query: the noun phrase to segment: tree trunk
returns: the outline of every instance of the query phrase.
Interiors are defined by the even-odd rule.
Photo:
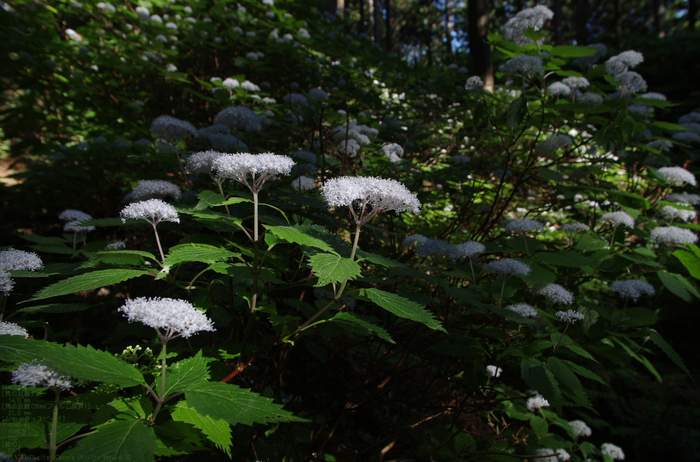
[[[656,33],[659,38],[663,38],[665,35],[665,18],[666,8],[664,0],[654,0],[654,24]]]
[[[373,23],[374,27],[373,30],[374,38],[374,42],[381,47],[381,42],[382,16],[382,9],[381,0],[371,0],[372,9],[373,15]]]
[[[587,43],[588,39],[586,30],[586,26],[588,19],[588,0],[577,0],[575,13],[576,17],[576,39],[577,45],[583,45]]]
[[[385,49],[390,52],[393,48],[392,37],[392,32],[391,15],[392,17],[391,2],[393,0],[384,0],[385,4]]]
[[[697,16],[697,11],[698,7],[697,4],[697,0],[688,0],[688,27],[690,31],[695,31],[695,24]]]
[[[358,27],[358,32],[361,33],[365,32],[366,28],[365,5],[365,0],[358,0],[359,7],[360,19]]]
[[[494,74],[493,65],[491,58],[490,45],[486,42],[488,34],[489,15],[490,13],[488,0],[470,0],[468,3],[468,28],[469,46],[473,57],[474,67],[474,73],[482,78],[485,84],[484,89],[491,92],[494,90]]]
[[[562,45],[563,41],[562,26],[562,0],[554,0],[554,14],[553,23],[555,35],[555,45]]]
[[[446,41],[446,46],[447,62],[451,64],[453,60],[452,37],[453,28],[454,20],[454,15],[452,5],[452,0],[445,0],[445,19]]]

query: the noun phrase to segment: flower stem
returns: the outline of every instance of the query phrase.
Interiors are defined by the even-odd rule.
[[[356,253],[358,245],[360,232],[362,226],[358,224],[356,228],[356,231],[354,239],[353,245],[350,256],[350,260],[354,260]],[[343,292],[347,282],[347,278],[342,284],[335,296],[335,300],[339,299]]]
[[[226,197],[222,188],[222,184],[220,181],[216,181],[217,186],[218,185],[221,195],[224,196],[224,200]],[[224,204],[225,210],[226,208],[227,215],[231,215],[229,210],[228,205]]]
[[[158,330],[158,334],[161,339],[163,343],[162,351],[161,356],[161,385],[160,389],[157,394],[158,395],[157,404],[155,409],[150,420],[153,424],[161,408],[164,401],[165,395],[165,391],[166,371],[167,363],[166,359],[167,355],[167,342],[166,338],[162,336]]]
[[[554,347],[553,352],[556,352],[557,349],[561,343],[566,334],[567,331],[571,323],[567,323],[567,324],[563,333],[558,342]]]
[[[259,238],[258,229],[258,219],[259,221],[258,213],[258,193],[254,190],[253,190],[254,212],[254,237],[253,239],[254,243],[257,243]]]
[[[53,407],[52,418],[52,422],[49,445],[49,461],[54,461],[56,458],[57,443],[56,445],[57,434],[58,414],[60,396],[60,392],[57,387],[51,387],[55,394],[55,398]]]
[[[161,263],[163,263],[165,259],[164,254],[162,248],[157,230],[156,225],[155,223],[151,223],[154,230],[158,248],[161,256]]]

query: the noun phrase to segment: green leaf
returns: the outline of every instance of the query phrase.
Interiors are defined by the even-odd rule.
[[[646,357],[639,355],[621,340],[615,337],[612,337],[612,340],[623,348],[627,353],[630,356],[636,360],[644,366],[651,374],[655,376],[659,383],[662,383],[663,379],[656,369]]]
[[[90,307],[86,304],[82,304],[76,303],[74,304],[54,304],[31,306],[20,309],[19,312],[34,313],[64,313],[84,311]]]
[[[152,273],[148,271],[133,269],[109,269],[105,270],[96,271],[72,277],[46,287],[37,292],[31,299],[26,302],[61,296],[100,288]]]
[[[204,210],[210,207],[229,205],[245,202],[252,202],[248,199],[237,197],[232,197],[227,199],[222,195],[210,190],[205,190],[197,195],[197,197],[200,201],[194,208],[194,210],[199,211]]]
[[[659,276],[664,286],[671,292],[687,302],[691,302],[692,299],[691,294],[700,299],[700,295],[695,287],[690,284],[683,276],[675,273],[670,273],[664,270],[658,273]]]
[[[586,47],[567,45],[561,46],[554,46],[551,52],[553,56],[557,56],[567,58],[571,58],[586,57],[595,55],[598,51],[597,49]]]
[[[76,346],[68,345],[64,347],[54,343],[23,338],[19,336],[4,336],[0,345],[0,359],[12,362],[24,362],[36,359],[43,359],[62,372],[75,378],[117,384],[123,387],[127,387],[146,383],[140,372],[133,366],[104,351],[96,350],[90,346],[85,347],[80,345]]]
[[[537,391],[554,406],[558,406],[561,401],[561,391],[556,381],[552,372],[546,368],[544,364],[537,360],[532,358],[524,357],[521,361],[521,376],[528,386]]]
[[[608,243],[604,240],[597,236],[587,235],[583,235],[574,248],[581,251],[595,251],[603,249],[607,247]]]
[[[384,309],[400,317],[423,323],[429,328],[446,332],[439,321],[434,318],[434,315],[423,306],[404,297],[377,289],[361,289],[361,295],[365,296]]]
[[[558,266],[571,267],[594,266],[593,260],[577,252],[564,250],[560,250],[552,253],[543,253],[539,255],[539,260],[549,265]]]
[[[358,261],[368,261],[375,264],[389,268],[404,267],[407,266],[397,261],[380,255],[368,252],[363,251],[358,249],[357,252]]]
[[[43,424],[36,422],[25,422],[20,421],[16,422],[0,422],[0,452],[10,456],[17,451],[23,448],[44,448],[42,441],[46,439]]]
[[[197,384],[209,380],[209,369],[206,361],[202,356],[202,350],[199,350],[195,356],[178,362],[173,364],[167,368],[165,387],[165,394],[160,395],[166,397],[175,392],[184,391]],[[159,383],[159,392],[163,392],[160,389],[160,380]]]
[[[349,313],[344,312],[338,312],[330,321],[348,328],[352,332],[367,336],[374,334],[392,344],[395,342],[384,328],[370,323],[359,318]]]
[[[682,359],[668,343],[663,338],[659,333],[651,329],[650,329],[648,335],[654,344],[656,344],[672,361],[692,379],[693,379],[692,375],[685,365]]]
[[[210,416],[204,415],[189,407],[186,401],[179,401],[171,414],[173,420],[187,423],[192,425],[202,431],[207,438],[214,443],[216,447],[225,452],[231,458],[231,447],[232,443],[231,428],[230,424],[224,419],[214,419]]]
[[[97,427],[96,431],[88,436],[79,440],[74,448],[67,450],[57,459],[59,462],[81,460],[119,461],[140,462],[153,462],[156,449],[156,438],[154,430],[141,420],[116,420]]]
[[[507,123],[510,128],[515,128],[519,127],[522,121],[527,114],[527,100],[525,96],[523,96],[512,101],[509,105],[507,111]]]
[[[563,360],[564,363],[575,373],[580,376],[594,380],[604,385],[608,384],[599,376],[593,372],[571,361]]]
[[[330,253],[337,254],[337,252],[329,245],[323,241],[307,234],[298,228],[286,226],[266,226],[267,230],[273,234],[288,242],[311,247],[317,248]]]
[[[564,177],[560,173],[553,170],[542,167],[538,169],[538,175],[542,178],[547,180],[551,180],[559,183],[564,181]]]
[[[361,268],[356,262],[348,258],[344,258],[336,254],[319,253],[314,255],[309,258],[309,262],[318,280],[315,286],[322,287],[331,283],[335,283],[355,279],[361,275]]]
[[[132,250],[114,250],[112,251],[107,251],[99,252],[93,257],[93,261],[98,262],[103,262],[108,264],[123,265],[132,265],[137,266],[142,265],[145,257],[160,263],[156,257],[156,256],[148,252]]]
[[[532,428],[537,436],[543,436],[549,433],[548,423],[544,418],[534,415],[530,417],[530,423]]]
[[[523,36],[531,40],[536,42],[541,41],[544,39],[544,33],[545,32],[536,30],[533,27],[529,27],[523,32]]]
[[[580,381],[572,371],[567,366],[563,361],[556,357],[549,357],[547,361],[548,368],[555,376],[559,384],[566,389],[576,402],[580,405],[587,408],[592,409],[592,405]]]
[[[218,247],[206,244],[194,243],[188,243],[176,246],[170,249],[167,255],[163,267],[167,266],[171,267],[178,263],[189,262],[200,262],[209,264],[237,257],[241,254]]]
[[[301,422],[306,421],[282,409],[281,405],[273,403],[272,399],[261,396],[246,389],[242,389],[235,385],[218,382],[199,383],[185,392],[188,405],[200,413],[208,416],[215,420],[223,419],[233,426],[239,423],[246,425],[257,423],[264,424],[278,422]]]
[[[677,124],[661,121],[654,121],[651,125],[661,129],[663,130],[672,131],[685,131],[688,129],[685,127]]]
[[[676,250],[673,254],[685,267],[689,272],[691,276],[697,279],[700,279],[700,258],[693,254],[684,250]]]

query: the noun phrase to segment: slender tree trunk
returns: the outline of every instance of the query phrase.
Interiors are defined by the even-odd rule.
[[[447,59],[448,63],[452,63],[453,59],[452,38],[453,27],[454,21],[454,16],[452,4],[452,0],[445,0],[445,19],[446,41],[446,49]]]
[[[392,37],[392,17],[391,0],[384,0],[385,4],[385,49],[390,52],[393,48]]]
[[[654,0],[654,25],[656,33],[659,38],[663,38],[665,35],[665,18],[666,8],[664,0]]]
[[[474,68],[474,73],[482,78],[485,90],[492,92],[494,88],[494,75],[493,64],[491,58],[490,45],[486,42],[488,34],[489,17],[490,13],[488,0],[470,0],[468,3],[468,25],[469,47],[473,56]]]
[[[688,0],[688,28],[691,32],[695,30],[695,24],[697,16],[698,5],[697,4],[697,0]]]
[[[554,0],[554,16],[553,21],[555,36],[555,45],[562,45],[563,41],[562,26],[562,0]]]
[[[588,42],[586,30],[586,26],[588,19],[588,0],[577,0],[575,13],[576,17],[576,39],[577,45],[583,45]]]
[[[381,0],[371,0],[373,7],[374,42],[381,47],[382,31],[382,5]]]
[[[361,33],[365,31],[366,30],[365,5],[365,0],[358,0],[359,7],[360,19],[358,27],[358,32]]]

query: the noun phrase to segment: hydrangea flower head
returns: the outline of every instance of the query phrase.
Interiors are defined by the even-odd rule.
[[[573,296],[570,292],[560,285],[554,283],[550,283],[540,288],[537,293],[544,296],[553,303],[560,304],[569,305],[573,304],[574,300]]]
[[[155,226],[162,221],[169,221],[179,223],[179,216],[175,208],[171,205],[159,199],[151,199],[134,203],[128,205],[120,212],[120,216],[123,222],[126,222],[126,219],[143,219]]]
[[[567,77],[562,80],[562,83],[566,85],[572,89],[585,88],[589,86],[590,82],[584,77],[577,77],[571,76],[573,77]]]
[[[505,308],[515,312],[516,313],[521,316],[527,318],[535,317],[539,314],[537,310],[531,306],[527,304],[523,303],[518,303],[520,304],[515,304],[506,306]]]
[[[698,213],[692,210],[678,209],[672,206],[668,205],[662,208],[660,212],[664,217],[670,220],[676,219],[676,218],[685,222],[691,221],[695,219]]]
[[[524,218],[522,219],[518,219],[512,220],[507,223],[505,227],[507,231],[514,233],[520,233],[520,234],[543,229],[543,225],[540,221],[528,218]]]
[[[403,148],[399,144],[393,143],[389,143],[382,146],[381,149],[387,159],[392,162],[400,162],[404,154]]]
[[[674,167],[663,167],[658,170],[658,173],[667,181],[673,185],[681,185],[687,183],[697,187],[697,182],[695,177],[692,173],[685,169],[681,167],[676,166]]]
[[[610,58],[606,63],[606,70],[609,74],[617,76],[628,71],[644,61],[643,55],[640,53],[633,50],[628,50]]]
[[[258,132],[262,130],[261,120],[259,116],[250,109],[244,106],[233,106],[224,109],[217,114],[214,119],[214,123],[224,125],[232,128],[236,128],[248,132]]]
[[[10,248],[0,252],[0,270],[13,271],[21,270],[26,271],[34,271],[41,270],[44,266],[42,260],[36,253],[23,251]]]
[[[14,281],[8,272],[0,268],[0,291],[4,293],[7,297],[14,287]]]
[[[658,227],[652,230],[649,238],[649,242],[653,242],[665,244],[676,244],[680,245],[685,244],[695,244],[698,240],[698,236],[694,234],[691,230],[672,226],[666,227]]]
[[[21,364],[17,370],[12,375],[12,382],[23,387],[29,386],[40,387],[59,388],[65,390],[71,389],[70,377],[61,375],[44,362],[35,361],[28,363]]]
[[[569,233],[586,232],[591,228],[589,226],[582,223],[576,222],[571,222],[567,223],[561,226],[562,231]]]
[[[578,102],[589,106],[597,106],[603,103],[604,100],[602,96],[596,93],[590,92],[586,92],[576,98]]]
[[[96,230],[96,226],[80,226],[81,221],[72,221],[74,222],[69,222],[65,224],[63,229],[65,232],[69,232],[81,234],[85,234]]]
[[[217,151],[209,150],[196,153],[192,155],[188,158],[186,167],[187,171],[194,173],[204,173],[212,175],[212,168],[214,160],[224,155],[225,154]]]
[[[176,144],[182,139],[190,135],[194,135],[198,132],[191,123],[167,115],[163,115],[158,117],[152,122],[150,130],[159,138],[171,144]]]
[[[542,59],[535,56],[523,55],[519,55],[510,59],[500,66],[499,70],[502,72],[512,74],[522,74],[527,76],[542,75],[544,72]]]
[[[590,428],[584,421],[578,420],[568,422],[570,426],[575,437],[580,437],[582,436],[587,437],[591,436],[592,432]]]
[[[641,75],[632,71],[629,71],[619,74],[614,77],[614,81],[618,84],[618,88],[622,97],[626,96],[633,93],[643,92],[647,90],[647,83]]]
[[[231,179],[245,185],[255,193],[259,192],[266,180],[275,175],[289,175],[295,163],[290,157],[271,153],[258,154],[242,153],[237,154],[225,154],[216,158],[212,162],[212,170],[216,172],[216,175],[219,180]],[[248,181],[249,176],[252,180],[252,185]]]
[[[484,252],[486,249],[485,245],[479,242],[475,241],[468,241],[463,243],[456,246],[456,255],[457,259],[463,259],[472,258],[479,254]]]
[[[297,191],[305,191],[313,189],[315,185],[315,179],[311,177],[307,176],[301,176],[292,181],[292,188]]]
[[[452,245],[439,239],[435,239],[427,238],[417,243],[416,254],[424,256],[433,256],[446,257],[454,259],[456,258],[456,248]]]
[[[543,5],[534,6],[536,7],[523,9],[506,23],[504,33],[504,38],[521,46],[533,43],[533,41],[523,36],[523,34],[528,28],[532,28],[537,31],[541,29],[546,21],[553,18],[554,14],[549,8]]]
[[[537,394],[529,398],[526,403],[526,406],[531,413],[543,407],[549,407],[550,405],[548,401],[538,393]]]
[[[561,82],[554,82],[547,87],[547,93],[554,96],[567,97],[571,94],[571,88],[567,85]]]
[[[126,248],[126,244],[124,240],[118,240],[113,242],[106,245],[106,248],[112,250],[124,249]]]
[[[419,245],[424,242],[428,240],[428,238],[422,235],[418,234],[414,234],[405,238],[402,242],[402,247],[407,248],[415,244]]]
[[[364,218],[355,216],[357,222],[365,222],[377,213],[383,212],[394,211],[398,214],[405,211],[409,211],[415,214],[420,214],[421,205],[416,195],[412,193],[401,183],[392,179],[384,179],[373,177],[341,177],[327,180],[321,188],[321,194],[329,207],[349,207],[354,216],[356,208],[362,212],[367,212]],[[366,206],[371,206],[372,210],[366,210]]]
[[[608,456],[615,460],[625,460],[625,455],[621,448],[613,444],[609,443],[602,444],[600,449],[603,454]]]
[[[679,193],[674,193],[669,195],[666,199],[668,201],[673,202],[684,205],[696,205],[700,204],[700,195],[695,194]]]
[[[215,331],[212,321],[202,312],[198,310],[190,303],[184,300],[165,298],[148,298],[142,297],[127,301],[119,310],[132,322],[140,322],[152,328],[166,330],[162,337],[169,339],[179,335],[185,338],[202,331]]]
[[[554,315],[559,319],[564,322],[572,324],[580,320],[585,319],[585,315],[576,311],[572,310],[568,310],[566,311],[559,311]]]
[[[179,200],[181,196],[180,188],[176,185],[167,181],[161,180],[143,180],[135,187],[131,194],[131,198],[135,201],[147,200],[152,198],[163,199],[168,196],[175,200]]]
[[[655,295],[655,289],[651,284],[635,279],[631,279],[622,281],[621,280],[615,281],[610,285],[610,290],[615,293],[617,293],[622,299],[631,299],[636,303],[642,295]]]
[[[601,222],[609,222],[616,226],[621,225],[632,228],[635,226],[635,221],[630,215],[623,211],[613,212],[605,213],[600,219]]]
[[[525,276],[531,272],[531,267],[525,263],[509,258],[503,258],[505,259],[495,260],[490,262],[486,265],[486,269],[493,272],[499,273],[502,275],[512,275]]]
[[[691,131],[685,131],[676,133],[672,134],[672,139],[679,142],[687,144],[700,143],[700,135],[697,134]]]
[[[25,338],[29,338],[29,334],[26,329],[14,323],[8,322],[0,322],[0,335],[21,336]]]
[[[484,83],[480,76],[471,76],[467,81],[465,85],[465,89],[471,93],[478,93],[482,91],[484,87]]]
[[[545,140],[539,143],[535,148],[535,153],[539,155],[544,155],[552,153],[560,149],[569,147],[573,146],[573,142],[572,138],[568,135],[561,134],[552,136]]]
[[[92,216],[84,212],[78,210],[72,209],[66,209],[58,215],[59,220],[68,222],[77,221],[86,221],[92,219]]]
[[[309,99],[316,101],[322,102],[323,101],[327,101],[329,97],[327,92],[326,92],[320,88],[314,88],[310,90],[309,89],[308,96],[309,94]]]

